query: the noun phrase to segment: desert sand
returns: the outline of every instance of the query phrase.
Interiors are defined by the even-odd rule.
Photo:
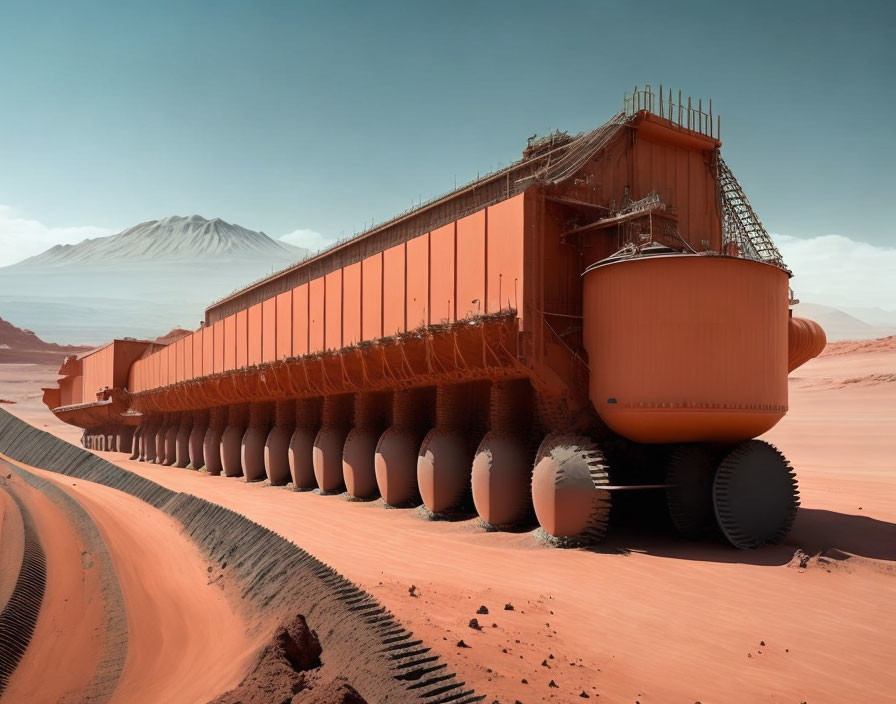
[[[26,504],[42,537],[47,563],[47,589],[32,639],[33,644],[11,678],[3,700],[11,702],[79,702],[89,693],[99,696],[103,692],[101,679],[107,675],[120,677],[112,702],[204,701],[238,683],[252,656],[268,635],[265,629],[250,629],[234,603],[209,578],[205,559],[172,519],[120,491],[38,470],[30,470],[53,484],[74,501],[60,503],[26,483],[4,465],[4,488],[11,486]],[[79,506],[86,510],[87,520],[77,515]]]
[[[896,603],[889,597],[896,583],[896,465],[896,339],[873,343],[839,343],[791,375],[790,414],[765,437],[787,454],[798,474],[803,502],[794,529],[783,545],[746,553],[715,543],[692,544],[651,530],[627,526],[614,532],[600,550],[559,550],[539,545],[532,533],[484,532],[476,520],[427,522],[416,510],[386,510],[380,501],[358,502],[131,461],[116,453],[97,453],[125,468],[172,489],[194,494],[240,513],[286,537],[370,592],[449,663],[459,676],[491,702],[581,701],[584,697],[614,702],[799,702],[888,701],[896,690],[896,635],[888,625],[896,622]],[[133,581],[147,580],[146,566],[166,559],[170,548],[179,564],[171,594],[186,588],[203,568],[202,557],[179,543],[171,525],[165,539],[150,547],[131,534],[107,539],[110,552],[148,555],[119,569]],[[77,495],[106,537],[110,525],[127,526],[128,504],[119,492],[83,481],[65,491]],[[72,442],[81,433],[58,422],[24,386],[10,387],[15,370],[0,371],[0,397],[19,401],[6,409]],[[232,683],[245,673],[248,641],[235,636],[237,655],[216,675]],[[144,533],[157,528],[133,519],[134,532]],[[179,633],[174,616],[159,625]],[[225,689],[221,685],[204,693],[209,700]],[[147,654],[147,670],[156,665]]]

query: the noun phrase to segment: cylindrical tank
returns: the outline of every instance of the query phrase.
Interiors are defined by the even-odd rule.
[[[529,431],[531,413],[527,411],[532,406],[527,401],[529,388],[527,380],[493,382],[490,390],[489,431],[481,441],[474,457],[471,470],[471,484],[473,499],[478,514],[487,523],[494,526],[507,526],[517,524],[525,518],[530,506],[530,487],[533,459],[526,442]]]
[[[134,436],[136,429],[134,426],[121,426],[118,428],[117,445],[118,452],[126,453],[130,455],[132,451]]]
[[[290,440],[288,451],[289,469],[295,490],[316,488],[317,484],[313,463],[314,444],[320,421],[321,405],[319,399],[301,399],[296,401],[295,429]]]
[[[788,274],[777,266],[733,257],[673,254],[614,260],[593,265],[584,274],[583,327],[590,368],[590,397],[598,413],[615,432],[636,442],[653,443],[711,441],[736,442],[755,437],[773,427],[787,411],[788,333]]]
[[[193,412],[187,411],[181,414],[180,423],[177,432],[175,444],[175,460],[174,465],[179,468],[185,468],[190,463],[189,450],[189,444],[193,421]]]
[[[164,459],[160,462],[166,466],[174,465],[176,461],[177,438],[179,432],[181,413],[170,413],[168,423],[165,433],[164,446]]]
[[[207,473],[211,475],[220,475],[223,469],[221,450],[221,439],[228,422],[229,408],[224,406],[210,408],[209,415],[209,424],[203,442],[203,455]]]
[[[155,448],[152,461],[157,464],[164,464],[166,447],[165,442],[168,427],[170,423],[170,413],[163,413],[155,434],[154,443]]]
[[[142,421],[141,424],[134,430],[132,444],[132,451],[129,458],[131,460],[137,460],[140,454],[140,447],[141,437],[145,427]]]
[[[207,410],[198,410],[193,412],[193,423],[190,434],[189,441],[189,455],[190,465],[194,469],[199,470],[205,466],[204,451],[204,439],[208,429],[209,423],[209,414]]]
[[[334,493],[342,490],[344,485],[342,458],[352,410],[352,395],[340,395],[324,397],[321,417],[321,427],[315,439],[312,454],[313,468],[318,487],[325,493]]]
[[[248,423],[248,404],[239,404],[229,407],[228,422],[221,436],[220,448],[221,454],[222,473],[227,477],[241,476],[243,472],[241,457],[241,451],[242,439]]]
[[[375,457],[378,441],[382,432],[383,414],[385,403],[383,393],[358,393],[354,400],[354,423],[345,440],[342,462],[344,483],[349,494],[355,498],[367,498],[373,495],[377,490],[375,467]]]
[[[420,428],[426,417],[424,406],[425,394],[419,389],[398,389],[393,393],[392,404],[392,424],[380,437],[377,444],[374,462],[377,486],[386,504],[393,506],[399,506],[415,501],[417,494],[417,457],[420,444]]]
[[[417,479],[422,500],[432,513],[443,513],[456,507],[462,501],[470,486],[474,448],[469,436],[468,422],[472,397],[469,385],[440,385],[436,391],[436,426],[428,432],[421,445],[417,459]]]
[[[252,482],[264,480],[266,477],[264,457],[265,453],[265,445],[271,424],[272,408],[270,403],[250,403],[249,408],[248,425],[242,438],[240,449],[241,464],[246,481]]]
[[[788,371],[792,371],[818,355],[824,350],[827,340],[824,331],[818,323],[808,319],[796,317],[790,317],[788,331],[788,346],[789,350]]]
[[[265,442],[264,453],[264,466],[267,477],[271,485],[283,485],[288,483],[290,479],[289,456],[288,457],[290,440],[294,432],[296,414],[295,401],[289,400],[276,401],[275,412],[275,421]]]

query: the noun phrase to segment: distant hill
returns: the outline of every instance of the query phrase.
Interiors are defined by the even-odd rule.
[[[873,325],[866,321],[837,308],[808,302],[801,302],[794,307],[794,315],[810,318],[816,321],[824,328],[828,341],[832,342],[847,340],[865,340],[885,337],[896,334],[896,325]]]
[[[889,328],[896,328],[896,310],[888,310],[878,307],[842,307],[843,311],[856,318],[873,326]]]
[[[74,245],[57,245],[38,255],[29,258],[13,266],[20,268],[63,266],[76,263],[94,265],[124,262],[150,261],[155,262],[214,260],[232,260],[239,257],[259,258],[291,261],[303,257],[307,251],[273,239],[261,232],[256,232],[217,218],[209,220],[197,215],[187,217],[174,216],[139,224],[113,236],[90,239]]]
[[[306,257],[307,251],[238,225],[194,215],[188,217],[172,216],[131,227],[116,235],[86,240],[76,245],[59,245],[14,265],[0,268],[0,315],[18,325],[33,330],[45,338],[95,345],[115,337],[155,338],[174,326],[194,330],[211,302]]]
[[[0,363],[50,363],[61,362],[65,356],[90,350],[90,346],[69,346],[46,342],[42,340],[32,331],[19,328],[7,321],[0,318]]]
[[[169,345],[186,336],[191,334],[192,330],[187,330],[180,328],[174,328],[166,334],[155,338],[154,342]]]

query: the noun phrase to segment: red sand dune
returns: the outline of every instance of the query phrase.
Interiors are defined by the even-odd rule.
[[[890,336],[888,337],[868,340],[848,341],[834,342],[828,343],[821,355],[821,357],[832,355],[837,355],[858,352],[868,352],[889,351],[896,350],[896,336]]]
[[[896,572],[896,496],[893,473],[896,453],[896,347],[882,340],[871,352],[863,345],[811,361],[791,377],[790,414],[766,436],[788,456],[799,474],[803,504],[792,533],[783,546],[745,553],[715,544],[695,544],[632,529],[619,530],[600,551],[558,550],[540,546],[530,533],[484,533],[476,521],[428,522],[413,510],[385,510],[380,502],[361,503],[123,460],[122,455],[101,453],[114,462],[175,490],[190,492],[233,509],[289,538],[367,589],[456,668],[459,675],[493,702],[578,701],[582,691],[601,701],[680,702],[800,702],[887,701],[896,689],[896,635],[888,625],[896,622],[896,602],[891,598]],[[72,440],[74,435],[38,407],[18,404],[9,409]],[[83,496],[105,494],[104,505],[110,512],[117,503],[113,492],[78,483]],[[844,383],[851,379],[878,379],[873,383]],[[475,617],[483,630],[469,627]]]

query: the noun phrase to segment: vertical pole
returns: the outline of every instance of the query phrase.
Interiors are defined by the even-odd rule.
[[[678,122],[679,126],[682,126],[682,100],[681,89],[678,92]]]
[[[710,132],[710,136],[713,137],[713,130],[712,107],[712,102],[710,98],[709,102],[708,115],[709,128]]]
[[[689,95],[688,99],[687,112],[687,125],[688,129],[692,129],[692,105],[691,98]]]
[[[698,120],[699,122],[698,131],[703,132],[703,125],[702,102],[702,97],[698,101]]]
[[[663,100],[663,87],[660,83],[659,92],[659,113],[661,117],[664,117]]]

